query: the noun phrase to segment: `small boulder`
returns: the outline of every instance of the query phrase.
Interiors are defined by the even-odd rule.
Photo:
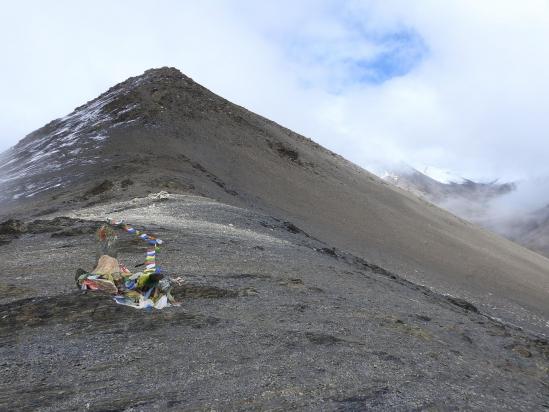
[[[12,235],[16,235],[26,233],[27,229],[27,225],[23,222],[19,220],[14,219],[10,219],[0,224],[0,234]]]

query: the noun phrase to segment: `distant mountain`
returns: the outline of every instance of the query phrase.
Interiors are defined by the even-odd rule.
[[[382,178],[400,188],[422,197],[431,202],[440,206],[465,219],[482,224],[485,220],[490,218],[488,204],[496,198],[508,194],[516,189],[515,183],[500,183],[496,181],[485,183],[475,182],[469,179],[448,175],[442,176],[447,179],[436,179],[409,166],[404,165],[384,173]]]
[[[406,168],[402,167],[401,169],[388,171],[382,176],[385,180],[389,181],[397,186],[428,198],[436,202],[443,201],[451,197],[461,197],[466,198],[472,201],[483,202],[508,193],[516,189],[515,183],[500,183],[496,181],[485,183],[475,182],[469,179],[455,177],[451,177],[447,180],[443,181],[434,178],[411,167]]]
[[[421,168],[421,173],[441,183],[462,183],[467,180],[462,176],[452,171],[447,169],[443,169],[430,166],[426,166]]]
[[[450,180],[444,178],[449,175],[443,175],[441,181],[436,179],[409,166],[402,165],[384,173],[382,178],[396,186],[423,198],[465,219],[491,230],[532,250],[549,257],[549,206],[525,213],[523,212],[512,215],[506,214],[502,215],[493,207],[492,202],[516,190],[518,185],[514,183],[500,183],[496,181],[485,183],[481,183],[453,176]]]

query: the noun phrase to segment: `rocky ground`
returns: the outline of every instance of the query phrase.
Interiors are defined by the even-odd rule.
[[[549,343],[541,336],[501,323],[462,299],[441,295],[311,237],[290,222],[197,196],[172,195],[106,203],[24,222],[10,222],[0,227],[1,278],[0,345],[1,372],[0,401],[1,410],[261,410],[363,410],[368,408],[406,410],[549,410]],[[77,291],[73,280],[76,268],[92,269],[95,259],[94,229],[106,218],[121,218],[166,240],[159,259],[166,273],[184,277],[185,283],[174,292],[183,305],[149,312],[117,305],[107,296]],[[122,234],[121,258],[130,268],[142,261],[142,243]]]

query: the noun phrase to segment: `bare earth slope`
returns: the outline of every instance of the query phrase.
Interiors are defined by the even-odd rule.
[[[502,410],[542,410],[549,407],[549,344],[545,340],[484,315],[466,301],[440,295],[309,237],[292,224],[271,217],[196,196],[172,195],[121,202],[112,201],[66,213],[68,217],[28,222],[10,242],[1,246],[0,347],[0,373],[9,379],[0,379],[0,409],[53,411],[244,410]],[[105,216],[125,219],[165,239],[159,258],[164,270],[185,277],[185,284],[174,291],[183,306],[149,312],[116,305],[110,298],[92,293],[82,294],[74,288],[74,270],[78,265],[89,269],[94,264],[94,229]],[[141,243],[129,236],[121,236],[121,260],[130,266],[141,262]]]
[[[549,260],[459,219],[448,213],[389,185],[371,174],[309,140],[227,101],[208,91],[174,69],[165,68],[146,72],[143,76],[127,80],[65,118],[55,121],[30,135],[4,156],[0,176],[3,181],[2,202],[5,215],[71,208],[88,203],[143,194],[163,189],[176,193],[194,193],[256,210],[291,221],[316,238],[396,272],[409,279],[469,300],[496,316],[546,332],[549,315]]]

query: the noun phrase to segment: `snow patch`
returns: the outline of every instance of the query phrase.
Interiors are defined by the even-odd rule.
[[[92,102],[78,108],[68,115],[58,120],[53,124],[55,128],[51,133],[32,139],[17,146],[10,152],[5,163],[0,166],[1,173],[0,184],[4,184],[36,174],[61,169],[76,162],[87,164],[94,162],[99,158],[74,158],[87,147],[95,147],[106,140],[108,136],[106,132],[102,131],[116,124],[113,119],[124,113],[136,108],[138,104],[132,104],[110,112],[106,111],[106,106],[117,98],[124,90],[111,90]]]
[[[426,166],[422,168],[418,168],[418,170],[427,176],[443,184],[458,183],[458,184],[463,183],[467,180],[456,173],[446,169],[444,169],[431,166]]]
[[[105,134],[98,134],[100,135],[93,136],[89,136],[89,139],[92,140],[97,141],[101,141],[105,140],[108,136]]]

